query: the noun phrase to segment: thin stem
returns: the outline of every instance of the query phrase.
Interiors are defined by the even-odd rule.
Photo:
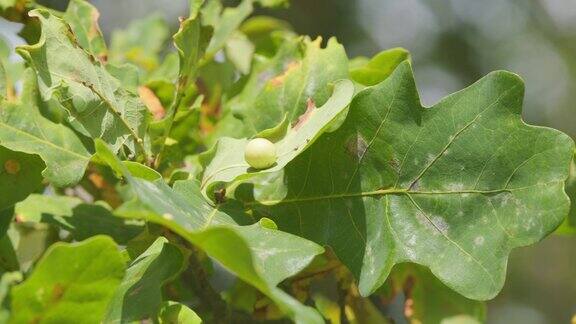
[[[157,156],[154,163],[154,167],[157,169],[160,166],[165,148],[165,142],[169,135],[174,122],[175,115],[178,107],[183,99],[184,95],[182,88],[183,87],[182,82],[179,82],[177,92],[176,98],[175,99],[169,108],[166,118],[167,124],[164,129],[164,133],[162,135],[160,142],[160,148]]]
[[[208,311],[211,313],[213,317],[211,322],[216,323],[230,323],[230,310],[227,304],[213,288],[210,284],[208,277],[199,259],[199,252],[194,246],[189,246],[192,252],[189,258],[189,266],[185,274],[193,281],[196,283],[194,288],[196,294],[203,303],[208,307]]]

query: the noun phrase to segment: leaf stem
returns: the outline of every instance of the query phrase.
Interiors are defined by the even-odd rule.
[[[201,301],[206,304],[213,317],[211,322],[216,323],[230,323],[230,310],[227,304],[213,288],[210,283],[207,275],[200,261],[199,255],[200,253],[196,247],[190,245],[189,247],[192,252],[189,257],[189,266],[185,274],[192,281],[196,283],[195,288],[195,292]]]
[[[178,88],[176,91],[176,97],[173,102],[170,106],[167,113],[166,120],[167,124],[164,129],[164,131],[160,140],[160,148],[156,157],[154,164],[154,168],[158,168],[160,166],[165,148],[165,142],[169,135],[174,122],[174,120],[177,109],[181,102],[184,96],[183,90],[182,89],[184,81],[180,80],[178,84]]]

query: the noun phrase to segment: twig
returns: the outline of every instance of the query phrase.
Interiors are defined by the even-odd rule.
[[[196,283],[195,292],[202,302],[206,305],[213,316],[213,323],[230,323],[230,310],[227,304],[213,288],[210,284],[208,277],[198,258],[199,252],[195,247],[189,247],[192,251],[189,258],[189,266],[184,275],[185,275]]]

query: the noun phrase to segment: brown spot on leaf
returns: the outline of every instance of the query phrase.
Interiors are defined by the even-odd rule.
[[[226,188],[220,188],[222,189],[217,190],[214,192],[214,196],[216,203],[220,204],[225,202],[226,200]]]
[[[140,97],[154,117],[154,120],[158,120],[162,119],[165,115],[165,109],[159,99],[153,91],[149,88],[145,86],[138,86],[138,92]]]
[[[91,24],[90,29],[88,32],[90,39],[93,39],[100,36],[100,31],[98,27],[98,20],[100,15],[98,11],[94,9],[91,13],[91,19],[92,23]]]
[[[4,168],[7,173],[11,175],[15,175],[18,174],[21,169],[21,167],[20,163],[16,160],[10,159],[11,160],[7,160],[4,164]]]
[[[357,135],[351,138],[347,141],[346,148],[347,153],[354,158],[359,159],[363,156],[368,148],[368,144],[364,138],[359,134],[357,134]]]
[[[390,162],[388,162],[391,168],[398,172],[399,170],[400,163],[397,159],[393,157],[393,158],[388,161]]]
[[[65,292],[65,286],[61,284],[58,283],[57,282],[52,290],[51,300],[54,302],[58,301],[61,299]]]
[[[105,53],[103,53],[99,55],[99,57],[100,61],[104,64],[107,63],[108,59],[108,55]]]
[[[308,98],[306,111],[299,117],[293,128],[295,130],[299,129],[300,127],[308,121],[314,112],[316,108],[316,106],[314,102],[311,98]]]
[[[287,77],[291,73],[301,65],[301,63],[299,62],[293,61],[287,64],[287,66],[283,73],[277,76],[270,80],[270,84],[275,87],[282,85]]]

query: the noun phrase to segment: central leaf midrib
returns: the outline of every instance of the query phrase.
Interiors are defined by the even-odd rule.
[[[316,196],[300,198],[291,198],[280,200],[263,200],[247,202],[245,204],[246,206],[267,205],[276,205],[292,203],[300,203],[335,199],[348,198],[391,195],[452,195],[475,194],[496,194],[506,192],[511,192],[541,185],[546,185],[550,183],[547,183],[517,188],[505,188],[486,190],[467,189],[456,191],[433,191],[414,191],[407,189],[394,188],[382,189],[371,191],[366,191],[345,193],[333,194],[321,196]]]
[[[17,128],[9,125],[3,122],[0,122],[0,126],[16,132],[28,137],[30,137],[34,139],[38,142],[45,143],[45,144],[53,147],[58,150],[62,151],[71,155],[73,155],[83,159],[84,160],[89,160],[91,156],[87,155],[85,156],[78,153],[57,145],[45,139],[43,139],[37,136]]]

